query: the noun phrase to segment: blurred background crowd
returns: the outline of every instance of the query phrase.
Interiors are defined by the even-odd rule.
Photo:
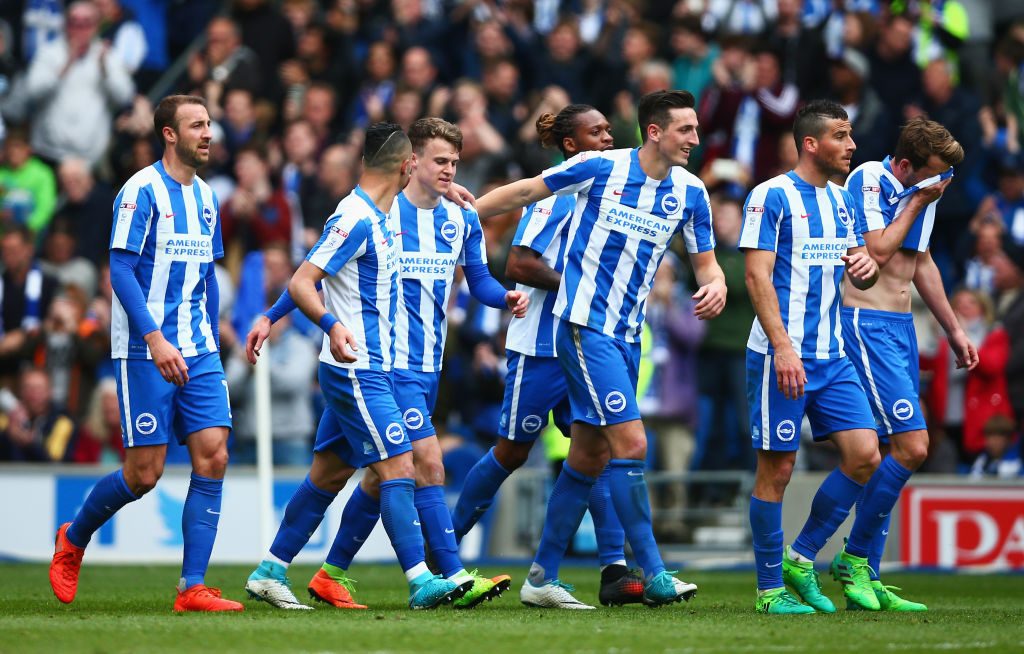
[[[691,316],[692,280],[683,256],[667,256],[650,297],[639,393],[652,440],[651,466],[657,470],[750,470],[753,464],[744,387],[744,349],[753,314],[737,249],[744,196],[753,185],[795,165],[791,120],[802,101],[825,96],[841,102],[852,118],[857,149],[854,164],[886,157],[904,120],[922,113],[945,124],[968,154],[940,205],[932,246],[958,316],[980,350],[982,364],[973,372],[956,371],[942,334],[920,301],[914,303],[922,364],[921,390],[934,448],[925,470],[992,476],[1019,475],[1024,389],[1024,2],[1016,0],[238,0],[28,0],[0,3],[0,112],[3,122],[0,194],[2,327],[0,337],[0,461],[115,462],[123,455],[109,347],[111,292],[106,260],[115,191],[130,175],[161,156],[152,131],[152,106],[169,92],[195,93],[207,98],[216,136],[211,163],[200,173],[219,194],[227,255],[221,265],[221,343],[234,412],[233,461],[250,464],[255,458],[251,368],[244,360],[244,338],[253,320],[280,292],[337,203],[354,186],[364,126],[385,119],[407,126],[421,115],[441,116],[459,125],[465,138],[457,180],[477,195],[558,162],[557,153],[539,148],[535,118],[573,102],[592,103],[609,117],[618,148],[640,143],[634,108],[640,94],[663,88],[686,88],[698,98],[703,147],[690,161],[711,192],[719,256],[730,290],[726,313],[706,324]],[[445,438],[452,481],[492,443],[499,418],[505,366],[503,334],[510,316],[478,304],[464,291],[452,295],[450,340],[435,421]],[[321,332],[300,315],[277,324],[270,345],[275,462],[305,465],[322,403],[314,380]],[[500,279],[518,214],[489,219],[484,225],[490,265]],[[728,500],[728,490],[711,483],[688,494],[688,501],[710,505]],[[813,469],[833,465],[828,446],[805,448],[801,465]],[[555,461],[566,446],[560,436],[547,435],[545,452]],[[188,460],[172,447],[171,460]]]

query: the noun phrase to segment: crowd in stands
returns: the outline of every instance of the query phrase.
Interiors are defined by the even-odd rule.
[[[253,462],[255,425],[251,367],[244,361],[244,338],[253,320],[278,295],[337,203],[355,184],[364,127],[385,118],[406,126],[423,115],[440,116],[459,125],[465,138],[456,180],[476,194],[558,163],[557,152],[541,148],[533,125],[540,114],[575,102],[592,103],[610,119],[617,147],[637,146],[636,98],[652,90],[683,87],[698,97],[702,148],[690,161],[711,192],[718,258],[726,274],[730,300],[723,316],[705,324],[691,316],[692,279],[681,258],[668,257],[650,297],[640,392],[659,470],[747,470],[752,464],[744,380],[744,349],[754,313],[744,285],[743,255],[736,249],[749,188],[794,166],[796,154],[790,127],[800,103],[822,96],[840,101],[851,116],[858,148],[853,165],[888,155],[903,121],[922,114],[946,124],[968,153],[939,207],[932,247],[959,319],[980,349],[981,365],[972,372],[959,371],[922,301],[914,304],[922,364],[921,390],[934,444],[925,470],[1004,476],[1019,474],[1024,392],[1024,10],[1019,3],[972,0],[237,0],[28,0],[0,7],[0,111],[3,128],[0,168],[0,295],[0,461],[112,462],[122,457],[118,404],[109,356],[112,295],[106,261],[115,191],[129,176],[161,156],[151,125],[154,100],[173,92],[203,95],[215,125],[211,163],[201,174],[218,193],[227,255],[220,266],[221,344],[234,407],[233,461]],[[450,340],[436,416],[440,429],[469,446],[485,447],[493,440],[502,398],[505,313],[479,305],[465,292],[453,296]],[[270,340],[275,461],[306,463],[321,403],[314,382],[321,332],[300,314],[277,324]],[[500,279],[518,214],[490,218],[484,225],[489,262]],[[830,454],[813,447],[802,463],[812,469]]]

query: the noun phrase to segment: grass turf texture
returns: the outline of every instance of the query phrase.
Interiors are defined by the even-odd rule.
[[[244,601],[247,610],[241,614],[175,614],[171,611],[178,568],[167,566],[105,566],[85,563],[75,604],[62,606],[50,592],[45,565],[0,564],[0,652],[302,652],[532,652],[764,652],[906,652],[939,650],[1005,652],[1024,650],[1024,578],[1017,576],[890,575],[885,581],[906,587],[906,597],[927,603],[932,610],[925,614],[875,614],[840,610],[836,615],[762,616],[754,613],[753,573],[693,572],[681,576],[701,586],[693,602],[654,610],[639,606],[583,611],[532,610],[519,604],[518,593],[526,569],[513,569],[513,587],[502,598],[469,611],[440,610],[418,612],[408,611],[404,579],[396,566],[355,566],[356,600],[371,605],[368,611],[342,611],[317,603],[315,612],[284,612],[248,599],[242,588],[250,567],[216,565],[207,576],[208,584],[222,588],[226,597]],[[577,583],[577,598],[596,604],[598,574],[590,568],[565,568],[565,580]],[[299,565],[290,570],[297,596],[306,602],[305,584],[316,568]],[[842,608],[839,585],[824,579],[826,593]],[[497,575],[499,569],[481,571]]]

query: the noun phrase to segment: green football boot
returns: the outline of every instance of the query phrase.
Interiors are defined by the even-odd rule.
[[[836,609],[832,601],[822,593],[819,577],[811,562],[799,562],[790,558],[790,549],[786,548],[783,559],[782,570],[783,580],[786,585],[793,590],[798,597],[817,611],[825,613],[834,613]]]
[[[870,568],[866,558],[853,556],[847,553],[844,547],[834,558],[830,567],[831,574],[835,580],[841,583],[844,594],[847,600],[847,609],[855,607],[861,610],[877,611],[881,609],[880,603],[870,579]]]
[[[901,590],[899,587],[883,585],[881,581],[876,580],[872,580],[871,584],[880,605],[880,610],[884,611],[905,612],[923,612],[929,610],[926,605],[901,598],[892,591],[897,590]],[[851,610],[861,610],[859,606],[853,605],[847,608]]]
[[[814,608],[802,603],[784,587],[757,594],[756,609],[757,613],[772,614],[784,614],[791,615],[812,614],[816,612]]]
[[[493,578],[489,578],[478,575],[476,570],[470,573],[473,579],[473,586],[460,598],[453,603],[453,609],[471,609],[483,602],[497,598],[510,587],[511,579],[508,575],[500,575]]]

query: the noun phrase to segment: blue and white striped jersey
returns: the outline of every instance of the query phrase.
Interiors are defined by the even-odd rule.
[[[395,357],[395,323],[398,301],[398,248],[391,218],[377,208],[361,187],[357,186],[349,195],[343,198],[326,224],[322,235],[305,259],[328,274],[323,283],[323,291],[327,310],[352,332],[359,347],[356,353],[357,361],[353,363],[340,363],[331,355],[329,336],[324,335],[319,361],[341,368],[391,371]]]
[[[544,263],[559,272],[563,271],[568,232],[577,201],[576,196],[562,196],[556,195],[529,206],[524,211],[511,245],[526,247],[536,252]],[[557,293],[517,283],[516,290],[527,293],[530,303],[530,309],[524,318],[513,321],[508,325],[505,349],[530,356],[556,357],[554,341],[559,320],[553,312]]]
[[[420,209],[413,205],[401,192],[390,210],[392,223],[399,230],[400,246],[399,262],[401,291],[396,324],[396,368],[424,372],[440,372],[447,331],[447,308],[453,284],[455,265],[487,264],[481,224],[475,210],[465,210],[444,197],[435,209]]]
[[[906,189],[893,174],[890,156],[881,162],[866,162],[854,170],[847,179],[845,188],[851,194],[857,210],[855,214],[857,218],[856,228],[859,234],[883,229],[901,213],[910,199],[909,195],[897,201],[892,201]],[[916,218],[900,248],[922,252],[927,251],[934,225],[936,208],[938,199],[928,205]]]
[[[214,352],[218,350],[206,305],[206,276],[214,261],[224,256],[218,201],[210,186],[197,176],[191,186],[183,186],[167,174],[160,161],[134,174],[124,185],[116,197],[113,207],[114,215],[110,247],[140,254],[140,260],[135,272],[149,312],[165,338],[187,357]],[[129,323],[126,312],[115,294],[112,301],[111,342],[112,358],[150,358],[149,349],[140,332]]]
[[[848,192],[830,181],[823,189],[807,183],[792,171],[761,183],[747,196],[739,247],[776,252],[773,281],[780,305],[781,317],[793,347],[802,359],[834,359],[844,357],[840,317],[840,286],[846,266],[841,258],[849,249],[864,244],[855,229],[854,201]],[[755,318],[747,344],[748,348],[762,354],[771,353],[773,349],[759,320]]]
[[[697,177],[680,167],[673,167],[664,181],[648,178],[641,168],[637,149],[620,149],[600,152],[584,152],[543,173],[544,181],[553,192],[560,195],[580,194],[575,215],[571,222],[562,280],[554,308],[556,315],[575,324],[584,325],[610,336],[630,343],[639,342],[644,318],[644,306],[656,271],[671,239],[678,232],[682,233],[689,253],[711,251],[715,245],[709,201],[705,187]]]

